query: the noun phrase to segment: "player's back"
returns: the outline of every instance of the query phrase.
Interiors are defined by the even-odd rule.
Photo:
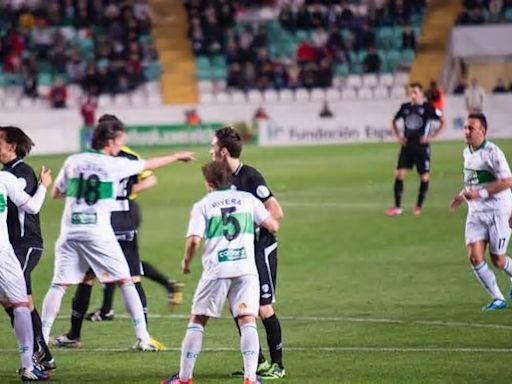
[[[110,221],[110,215],[120,179],[141,172],[144,166],[144,161],[134,161],[124,158],[117,158],[95,151],[89,151],[70,156],[66,161],[57,178],[55,185],[57,189],[66,194],[66,202],[61,224],[61,234],[69,239],[86,240],[110,238],[114,235]]]
[[[204,220],[205,230],[205,242],[203,260],[204,278],[225,278],[257,273],[254,260],[254,223],[262,222],[268,214],[262,203],[249,193],[230,189],[212,191],[194,206],[192,216],[199,215]]]

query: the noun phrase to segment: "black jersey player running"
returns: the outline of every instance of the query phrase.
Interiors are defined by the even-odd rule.
[[[262,378],[280,378],[285,376],[285,371],[282,359],[282,339],[280,323],[274,311],[272,304],[275,300],[275,293],[277,273],[277,240],[275,236],[263,228],[255,235],[255,259],[260,281],[260,304],[259,315],[263,322],[266,331],[271,363],[266,361],[260,348],[260,353],[257,372]],[[279,220],[284,216],[281,206],[268,187],[264,178],[258,170],[241,162],[239,158],[242,150],[242,141],[240,135],[231,127],[225,127],[216,131],[215,136],[212,141],[210,153],[214,160],[226,160],[233,174],[234,178],[233,183],[238,190],[249,192],[262,201],[265,207],[271,214],[274,219]]]
[[[51,370],[56,368],[55,362],[43,338],[41,320],[38,312],[33,303],[32,294],[31,274],[41,258],[43,250],[43,241],[40,224],[39,214],[31,214],[19,209],[12,201],[8,200],[7,205],[7,225],[10,242],[21,265],[24,274],[31,313],[34,336],[34,360],[40,365],[43,370]],[[4,166],[3,170],[11,173],[16,176],[26,192],[30,195],[34,195],[39,183],[34,171],[23,159],[30,151],[34,143],[20,128],[11,126],[2,126],[0,130],[0,161]],[[13,307],[6,309],[12,321],[14,320]]]
[[[395,205],[387,210],[385,214],[389,216],[394,216],[402,214],[401,202],[403,191],[403,183],[406,174],[406,170],[415,166],[420,176],[420,186],[416,205],[411,212],[417,216],[421,214],[423,205],[429,185],[430,161],[430,147],[429,143],[440,134],[445,124],[441,111],[437,110],[429,103],[425,101],[421,84],[417,83],[411,83],[409,87],[410,102],[402,104],[399,110],[392,121],[392,131],[401,148],[395,173],[394,193]],[[440,121],[439,128],[432,133],[432,120],[436,120]],[[400,134],[397,124],[399,119],[403,120],[403,132]]]

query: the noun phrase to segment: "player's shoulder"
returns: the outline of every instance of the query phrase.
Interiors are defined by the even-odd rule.
[[[400,109],[410,108],[412,107],[412,103],[410,101],[406,101],[408,102],[405,102],[400,105]]]
[[[118,157],[123,157],[127,158],[131,160],[136,160],[140,159],[140,155],[136,152],[130,148],[126,146],[122,146],[120,151],[118,155]]]
[[[0,170],[0,182],[1,182],[6,185],[11,185],[9,184],[17,183],[17,178],[13,174],[9,172],[4,170]]]
[[[30,177],[35,177],[35,172],[33,168],[28,164],[23,161],[22,161],[12,169],[12,172],[15,176],[20,177],[20,176],[25,178]]]

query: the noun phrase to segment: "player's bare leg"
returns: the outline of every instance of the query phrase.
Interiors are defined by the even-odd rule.
[[[474,274],[492,298],[492,301],[486,306],[482,308],[485,311],[492,311],[506,308],[507,306],[505,299],[497,283],[495,275],[486,262],[485,262],[484,257],[486,246],[486,242],[482,241],[475,241],[477,242],[467,244],[468,257],[473,269]]]
[[[388,216],[396,216],[402,213],[401,203],[403,192],[403,181],[405,180],[406,172],[406,168],[400,168],[395,170],[394,194],[394,206],[386,210],[385,213]]]
[[[512,283],[512,260],[509,256],[505,255],[498,255],[491,253],[490,255],[493,265],[503,271],[510,278]],[[509,296],[512,301],[512,286],[509,292]]]

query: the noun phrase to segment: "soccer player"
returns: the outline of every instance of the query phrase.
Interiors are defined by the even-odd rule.
[[[274,234],[261,227],[255,237],[255,258],[259,276],[260,286],[260,304],[259,313],[266,331],[271,363],[266,361],[261,350],[259,351],[258,374],[265,378],[281,378],[285,376],[282,354],[282,340],[281,327],[272,305],[275,301],[275,294],[277,274],[277,240]],[[211,144],[210,154],[212,158],[226,161],[233,174],[233,184],[239,190],[248,192],[260,200],[271,214],[274,219],[279,220],[283,218],[283,211],[278,201],[272,193],[260,172],[254,168],[242,163],[239,158],[242,150],[242,141],[240,135],[231,127],[226,127],[217,130]],[[240,371],[233,374],[240,375]]]
[[[5,308],[11,307],[14,316],[13,324],[20,351],[21,365],[20,373],[22,381],[39,381],[48,379],[48,373],[35,366],[33,362],[33,354],[34,334],[32,328],[32,321],[29,301],[26,288],[26,281],[20,264],[9,240],[7,224],[7,203],[8,199],[17,207],[30,214],[36,214],[42,206],[46,193],[46,189],[51,183],[51,172],[43,167],[41,171],[39,185],[32,197],[26,193],[16,177],[9,172],[1,171],[0,176],[0,301]]]
[[[465,142],[468,144],[463,153],[464,161],[464,189],[451,200],[449,207],[451,211],[455,210],[466,200],[468,205],[468,212],[465,229],[465,241],[469,259],[476,277],[481,283],[492,298],[491,302],[482,309],[486,311],[492,311],[507,308],[507,303],[496,281],[495,275],[483,258],[488,244],[492,263],[512,278],[512,259],[506,255],[507,246],[511,235],[511,230],[508,224],[508,220],[512,211],[512,194],[510,190],[512,186],[512,175],[507,161],[504,154],[499,147],[486,139],[488,126],[486,116],[481,113],[468,114],[464,127]]]
[[[401,148],[395,173],[394,192],[395,205],[384,212],[389,216],[396,216],[402,213],[401,203],[403,191],[403,183],[406,174],[406,170],[416,166],[417,171],[420,176],[420,186],[416,206],[412,209],[412,213],[417,216],[421,214],[423,205],[429,186],[430,160],[430,142],[440,134],[445,125],[445,120],[440,110],[436,110],[431,104],[425,101],[421,84],[417,83],[411,83],[409,87],[410,102],[402,104],[399,110],[392,121],[391,126],[393,134]],[[431,131],[431,126],[432,120],[436,120],[440,122],[439,128],[434,132]],[[402,133],[398,132],[397,120],[403,120],[404,127]]]
[[[41,319],[37,310],[34,306],[32,295],[31,274],[41,258],[43,250],[43,241],[38,213],[34,214],[27,213],[23,209],[19,209],[12,201],[7,200],[7,225],[9,236],[9,240],[20,263],[25,279],[29,305],[31,312],[34,340],[33,350],[35,359],[44,370],[51,370],[56,368],[55,362],[44,340],[42,333]],[[4,166],[3,170],[12,173],[26,192],[30,195],[34,195],[37,190],[39,183],[33,169],[22,160],[27,156],[34,144],[30,138],[20,128],[11,126],[1,126],[0,131],[0,161]],[[14,321],[14,308],[10,307],[6,309],[11,319],[12,324]]]
[[[90,267],[102,283],[116,282],[120,287],[124,303],[132,319],[139,349],[153,349],[148,331],[140,298],[131,278],[128,264],[116,237],[110,221],[111,212],[120,180],[140,173],[145,170],[159,168],[176,161],[189,161],[194,159],[194,154],[190,152],[183,152],[142,160],[132,160],[117,156],[125,140],[124,125],[118,121],[108,120],[98,124],[93,134],[91,151],[73,155],[67,158],[57,178],[52,193],[53,198],[66,198],[61,225],[61,233],[56,243],[55,258],[55,270],[51,286],[44,300],[42,321],[44,340],[48,340],[53,322],[59,310],[62,299],[68,285],[80,283]]]
[[[278,231],[279,224],[265,208],[261,202],[249,193],[231,189],[232,175],[227,163],[218,159],[201,167],[209,193],[193,206],[189,222],[182,266],[183,273],[190,273],[190,262],[200,247],[201,239],[205,238],[204,252],[202,257],[203,271],[194,296],[189,324],[182,344],[180,370],[160,384],[192,384],[192,374],[197,357],[201,350],[204,329],[210,317],[220,317],[222,309],[227,298],[233,316],[239,324],[241,335],[240,345],[244,363],[244,384],[253,384],[260,383],[256,376],[259,344],[256,322],[258,307],[259,285],[254,258],[254,223],[272,233]]]

